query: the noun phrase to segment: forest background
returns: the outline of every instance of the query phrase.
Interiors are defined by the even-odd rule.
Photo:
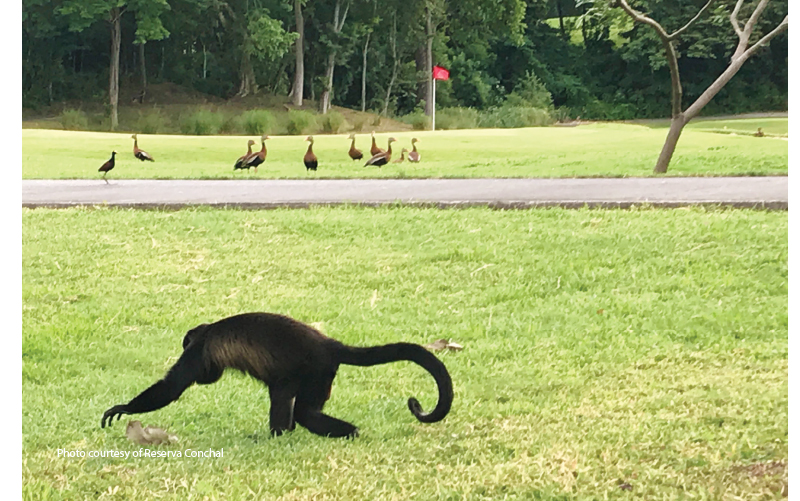
[[[585,0],[214,0],[23,0],[23,117],[61,113],[63,109],[99,105],[110,116],[109,93],[120,92],[119,104],[148,104],[147,85],[170,83],[221,101],[259,98],[262,106],[292,103],[324,113],[333,105],[397,117],[422,129],[427,123],[430,99],[429,68],[435,64],[450,68],[450,79],[436,84],[437,111],[465,118],[492,116],[496,118],[543,109],[554,120],[582,119],[605,120],[668,117],[670,110],[670,76],[662,46],[651,28],[635,24],[623,11]],[[788,109],[788,34],[784,31],[754,57],[702,112],[706,115]],[[737,40],[728,20],[734,1],[720,0],[677,43],[686,103],[695,99],[727,66]],[[643,0],[634,4],[670,30],[684,25],[706,2],[698,0]],[[762,16],[755,34],[775,26],[788,13],[788,0],[773,0]],[[120,88],[110,85],[110,73],[118,65]]]

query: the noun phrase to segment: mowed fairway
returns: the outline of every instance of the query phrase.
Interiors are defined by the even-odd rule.
[[[248,211],[197,209],[169,212],[108,209],[23,210],[22,286],[23,300],[23,490],[25,499],[342,499],[769,499],[787,489],[788,433],[788,213],[738,210],[544,210],[524,211],[338,208]],[[416,396],[428,410],[436,397],[433,379],[408,362],[369,368],[342,366],[326,411],[360,426],[362,436],[352,441],[321,438],[301,429],[274,440],[268,436],[269,393],[258,382],[230,372],[214,385],[192,387],[172,406],[133,418],[165,428],[181,437],[173,451],[224,449],[224,458],[59,458],[57,449],[139,451],[124,436],[125,419],[101,430],[100,417],[108,407],[128,400],[157,380],[180,354],[182,336],[192,326],[249,310],[287,313],[348,344],[369,345],[400,341],[426,343],[445,336],[465,346],[463,352],[441,354],[454,380],[455,399],[451,414],[440,424],[418,424],[406,407],[406,398]],[[744,141],[716,135],[704,135],[707,141]],[[184,139],[222,144],[228,138]],[[106,134],[95,140],[111,146]]]
[[[788,119],[784,118],[749,118],[747,119],[717,120],[696,120],[689,123],[687,127],[691,129],[718,132],[722,133],[747,134],[751,135],[756,132],[760,128],[765,135],[788,136]]]
[[[539,177],[650,176],[667,130],[639,125],[617,124],[595,124],[576,127],[549,127],[518,129],[488,129],[378,134],[378,144],[385,148],[389,135],[399,139],[392,147],[397,159],[402,147],[411,148],[410,139],[417,136],[422,159],[420,164],[391,164],[380,168],[363,166],[365,161],[352,161],[347,155],[350,142],[345,135],[315,135],[314,151],[319,159],[318,172],[307,172],[302,161],[308,144],[303,136],[277,136],[267,140],[267,159],[257,172],[233,171],[233,164],[246,150],[247,137],[223,136],[162,136],[139,135],[139,146],[155,158],[155,163],[141,162],[133,157],[130,133],[100,133],[26,129],[22,131],[22,177],[27,179],[100,178],[99,167],[109,158],[112,150],[118,151],[116,167],[108,174],[108,179],[131,178],[175,179],[206,178],[350,178]],[[668,175],[729,175],[784,174],[788,173],[788,142],[779,138],[754,138],[687,129],[683,132]],[[358,134],[357,145],[369,158],[370,134]]]

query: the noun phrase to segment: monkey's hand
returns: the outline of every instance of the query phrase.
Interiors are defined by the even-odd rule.
[[[129,414],[127,409],[127,405],[121,404],[122,405],[117,405],[107,410],[104,414],[101,420],[101,427],[105,428],[107,423],[110,426],[113,421],[116,415],[118,421],[123,414]]]

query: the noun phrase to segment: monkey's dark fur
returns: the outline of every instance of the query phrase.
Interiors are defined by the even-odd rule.
[[[432,423],[442,420],[449,412],[453,398],[452,380],[445,366],[438,358],[419,345],[408,343],[397,343],[365,348],[347,346],[298,321],[282,315],[263,313],[247,313],[226,318],[211,324],[203,324],[190,330],[183,339],[183,354],[163,378],[126,404],[117,405],[107,410],[101,420],[101,428],[126,414],[144,413],[159,409],[178,399],[192,383],[210,384],[219,380],[225,368],[234,368],[262,381],[268,386],[271,401],[270,428],[274,436],[294,429],[296,423],[319,435],[334,437],[354,437],[359,433],[354,425],[322,413],[323,406],[330,397],[331,385],[340,364],[370,366],[397,361],[412,361],[426,369],[436,380],[439,392],[438,403],[431,413],[424,413],[415,397],[408,400],[408,408],[421,422]]]

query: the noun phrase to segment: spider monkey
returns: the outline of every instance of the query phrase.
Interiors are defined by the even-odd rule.
[[[164,377],[127,403],[110,407],[100,420],[103,428],[123,415],[150,412],[164,407],[177,399],[193,383],[210,384],[219,380],[225,368],[233,368],[248,374],[268,385],[271,404],[270,413],[270,430],[273,437],[295,429],[295,422],[315,434],[331,437],[357,437],[359,431],[354,425],[322,413],[322,408],[330,396],[332,383],[340,364],[370,366],[399,361],[413,361],[425,369],[436,379],[439,395],[436,407],[429,413],[425,413],[416,398],[409,398],[408,407],[420,422],[431,423],[443,420],[450,410],[453,398],[452,380],[444,364],[435,356],[418,344],[398,343],[372,347],[354,347],[345,345],[296,320],[282,315],[266,313],[246,313],[229,317],[210,324],[202,324],[188,331],[183,340],[183,353]]]

